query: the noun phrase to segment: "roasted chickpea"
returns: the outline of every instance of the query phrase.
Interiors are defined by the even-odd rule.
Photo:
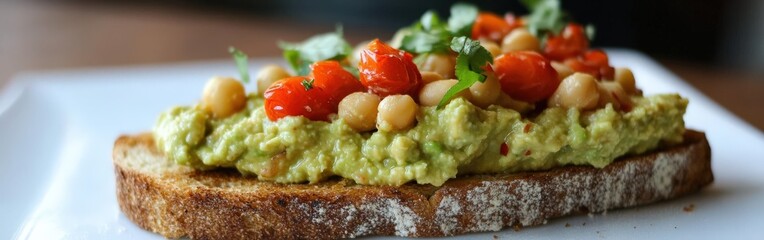
[[[498,55],[502,54],[502,50],[500,46],[496,43],[490,40],[481,39],[480,42],[481,45],[489,52],[490,52],[493,57],[497,57]]]
[[[425,85],[419,92],[419,101],[421,105],[426,106],[436,106],[441,100],[447,91],[454,85],[459,81],[452,79],[447,80],[441,80],[435,81]],[[454,98],[459,97],[463,97],[469,100],[469,91],[465,90],[458,93]]]
[[[525,29],[523,28],[518,28],[513,30],[503,38],[501,48],[502,52],[506,53],[512,51],[539,51],[540,45],[538,39]]]
[[[361,132],[368,131],[375,129],[379,104],[381,100],[377,95],[371,93],[361,92],[356,92],[347,96],[341,100],[338,106],[338,115],[351,127],[357,131]]]
[[[416,123],[416,115],[418,111],[418,106],[414,100],[408,95],[392,95],[384,98],[380,103],[378,107],[377,124],[377,129],[384,131],[397,131],[409,129]]]
[[[635,78],[632,72],[629,68],[616,68],[615,71],[615,82],[618,82],[626,93],[632,95],[634,95],[637,91],[635,80]]]
[[[521,113],[523,113],[534,109],[535,107],[533,104],[517,100],[511,98],[508,94],[501,92],[496,102],[497,105],[507,108],[512,109]]]
[[[267,88],[275,82],[284,78],[291,77],[291,76],[286,70],[281,67],[277,65],[267,65],[260,70],[256,76],[257,87],[258,93],[262,96]]]
[[[573,74],[574,72],[572,69],[563,63],[555,61],[551,61],[551,66],[557,71],[559,80],[562,80],[569,76]]]
[[[549,106],[568,108],[577,108],[583,110],[590,110],[597,107],[600,99],[600,93],[598,87],[597,81],[592,75],[581,73],[576,73],[562,80],[560,84],[548,101]]]
[[[420,71],[430,71],[438,73],[446,79],[451,79],[455,77],[454,70],[455,72],[455,57],[448,54],[428,54],[423,61],[419,67],[418,65]]]
[[[494,74],[487,74],[487,77],[484,82],[478,82],[469,87],[470,95],[470,101],[477,106],[485,108],[496,102],[499,97],[501,93],[501,87],[500,83]]]
[[[246,104],[246,97],[244,87],[238,80],[228,77],[212,77],[206,84],[203,91],[202,102],[202,109],[212,114],[216,118],[222,118],[227,117],[243,109]]]
[[[599,107],[603,107],[610,103],[613,105],[613,108],[619,110],[631,106],[631,99],[620,84],[614,81],[602,81],[604,82],[599,82],[598,87],[600,94]]]
[[[446,79],[445,78],[443,78],[443,76],[435,72],[427,71],[421,71],[420,74],[422,76],[422,80],[424,84],[427,84],[434,81]]]

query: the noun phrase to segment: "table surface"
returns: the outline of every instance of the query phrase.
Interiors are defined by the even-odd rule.
[[[151,64],[228,58],[227,46],[236,46],[254,57],[267,57],[281,55],[275,43],[280,40],[298,41],[317,33],[331,31],[333,26],[275,19],[251,14],[149,5],[93,4],[42,2],[12,2],[2,1],[0,7],[0,88],[15,74],[24,71],[121,65]],[[695,65],[691,63],[658,59],[669,69],[717,102],[760,130],[764,130],[764,110],[756,104],[764,103],[764,76],[727,70],[713,66]],[[371,26],[362,28],[345,28],[345,35],[349,42],[355,43],[376,37],[389,38],[391,33],[379,36],[380,30]]]

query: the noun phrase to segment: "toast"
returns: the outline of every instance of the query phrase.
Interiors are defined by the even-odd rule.
[[[710,159],[710,148],[704,133],[687,130],[682,144],[635,156],[624,157],[601,169],[583,166],[568,166],[545,171],[523,173],[461,176],[440,186],[408,184],[399,187],[358,185],[349,180],[338,178],[316,184],[283,184],[260,181],[251,177],[244,177],[235,170],[200,171],[173,163],[157,151],[151,133],[122,137],[116,140],[113,152],[118,203],[124,214],[138,226],[170,238],[189,237],[195,239],[321,239],[348,238],[370,235],[393,235],[411,237],[449,236],[470,232],[495,231],[514,226],[530,226],[542,224],[549,219],[576,214],[643,205],[662,200],[677,198],[697,191],[713,181]]]

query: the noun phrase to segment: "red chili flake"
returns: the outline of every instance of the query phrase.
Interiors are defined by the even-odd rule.
[[[507,156],[509,149],[508,150],[508,145],[506,143],[502,143],[500,147],[500,154],[504,156]]]
[[[532,128],[532,123],[526,123],[524,127],[523,132],[526,133],[530,132]]]
[[[531,155],[531,150],[529,149],[525,151],[524,155],[527,156]]]

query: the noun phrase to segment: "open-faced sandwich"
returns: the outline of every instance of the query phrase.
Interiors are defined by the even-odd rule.
[[[119,204],[126,216],[141,227],[171,238],[186,236],[201,239],[248,239],[252,238],[323,239],[355,237],[367,235],[446,236],[479,231],[497,231],[507,227],[536,225],[561,216],[641,205],[689,194],[711,183],[710,149],[703,133],[685,129],[683,118],[688,101],[677,94],[643,96],[630,69],[610,66],[606,52],[589,48],[593,28],[565,21],[557,0],[525,1],[532,12],[526,16],[482,12],[467,3],[454,5],[447,21],[431,10],[417,22],[400,30],[389,43],[376,39],[352,48],[343,40],[341,30],[316,36],[301,43],[281,43],[293,72],[275,65],[262,68],[256,77],[257,90],[247,94],[242,83],[230,77],[212,77],[205,87],[199,104],[172,108],[161,114],[152,133],[124,136],[117,139],[113,153]],[[232,48],[244,81],[248,80],[246,55]]]

